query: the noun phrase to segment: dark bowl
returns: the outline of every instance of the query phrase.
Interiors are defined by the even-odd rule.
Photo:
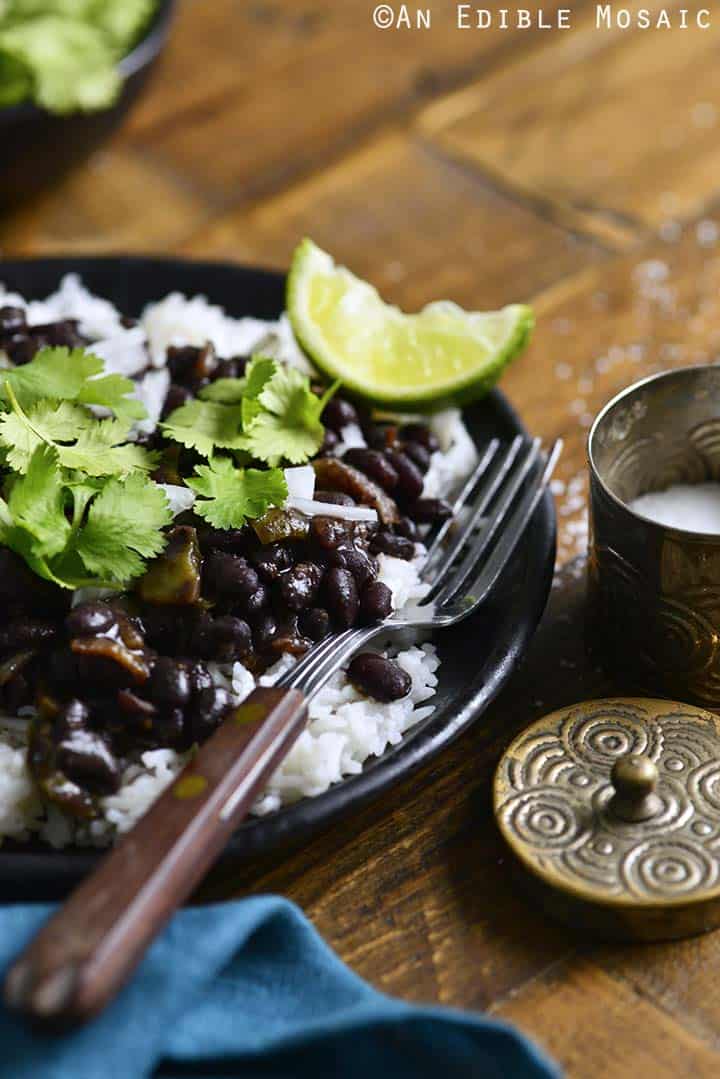
[[[161,0],[141,40],[120,62],[119,68],[124,80],[118,99],[111,107],[97,112],[55,115],[29,101],[0,109],[0,138],[3,148],[0,170],[0,211],[13,207],[59,179],[64,173],[87,157],[119,124],[138,97],[166,41],[176,0]]]
[[[555,555],[555,519],[552,495],[547,491],[522,540],[483,609],[462,624],[434,635],[442,661],[434,712],[378,758],[367,761],[361,773],[342,781],[317,797],[303,799],[265,817],[248,819],[236,832],[222,858],[228,862],[249,859],[272,850],[282,851],[296,846],[341,817],[357,811],[432,758],[480,717],[503,687],[523,657],[545,607],[552,578]],[[27,298],[38,299],[55,289],[63,273],[78,272],[90,290],[109,298],[126,314],[138,316],[146,303],[172,292],[203,293],[234,316],[251,315],[263,319],[277,318],[285,305],[285,276],[271,271],[223,263],[152,257],[79,257],[0,260],[0,281]],[[56,851],[38,843],[18,844],[7,842],[0,849],[0,895],[5,899],[23,897],[47,898],[63,894],[98,862],[99,852],[71,847]],[[496,390],[464,412],[468,427],[480,447],[496,436],[507,445],[517,434],[528,436],[519,418],[500,391]]]

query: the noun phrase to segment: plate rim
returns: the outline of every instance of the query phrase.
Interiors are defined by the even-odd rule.
[[[477,721],[503,688],[525,654],[545,608],[552,583],[556,549],[556,519],[554,501],[548,489],[536,511],[521,549],[527,563],[526,576],[534,583],[516,625],[503,644],[501,661],[495,663],[490,677],[477,686],[452,717],[432,716],[400,743],[372,762],[360,774],[344,779],[316,797],[308,797],[263,817],[253,818],[239,827],[217,862],[241,861],[292,845],[332,826],[339,818],[376,800],[382,793],[411,776]],[[39,266],[82,276],[84,267],[116,267],[118,272],[142,265],[148,270],[169,273],[182,267],[264,280],[271,288],[279,290],[287,277],[285,271],[220,259],[136,253],[101,254],[74,252],[68,255],[0,257],[0,282],[14,271]],[[0,888],[18,891],[23,897],[62,894],[78,881],[103,858],[103,848],[35,848],[29,851],[18,844],[14,849],[0,848]],[[528,437],[528,432],[517,412],[499,389],[488,395],[502,423]],[[204,293],[214,303],[210,286]]]

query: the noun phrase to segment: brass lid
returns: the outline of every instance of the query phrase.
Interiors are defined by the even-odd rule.
[[[589,701],[553,712],[522,732],[509,747],[500,762],[494,780],[494,806],[499,828],[524,877],[547,911],[567,922],[613,937],[651,940],[684,936],[706,931],[720,924],[720,720],[710,712],[672,701],[631,698]]]

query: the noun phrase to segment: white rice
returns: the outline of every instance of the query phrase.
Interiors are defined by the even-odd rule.
[[[138,381],[137,396],[145,404],[150,417],[138,429],[150,432],[157,422],[170,378],[164,367],[166,346],[212,342],[219,354],[225,357],[259,350],[308,371],[309,364],[294,338],[286,315],[276,322],[231,318],[201,295],[188,298],[176,292],[145,308],[138,328],[124,329],[118,311],[108,301],[90,294],[76,275],[67,275],[56,292],[44,301],[28,302],[0,286],[0,303],[25,307],[31,324],[65,318],[79,318],[81,332],[103,344],[100,348],[108,370],[130,375],[142,370],[141,355],[148,355],[153,368]],[[363,697],[340,671],[311,702],[308,725],[254,807],[256,814],[267,814],[301,798],[316,796],[346,777],[360,773],[365,762],[400,742],[407,731],[432,714],[439,659],[431,643],[406,648],[394,657],[412,678],[412,689],[405,699],[385,704]],[[56,848],[71,842],[104,845],[132,826],[184,765],[187,756],[166,748],[148,751],[126,769],[119,792],[101,800],[102,817],[88,824],[76,825],[55,808],[42,805],[25,764],[25,718],[0,718],[0,836],[22,839],[35,832]],[[457,409],[433,415],[431,423],[441,445],[426,476],[424,494],[430,498],[451,493],[472,468],[478,455]],[[380,554],[378,578],[391,588],[395,609],[410,609],[427,591],[419,576],[425,549],[418,543],[414,560],[410,562]],[[239,703],[256,685],[254,677],[240,662],[230,665],[209,664],[217,684],[227,686]],[[259,679],[259,684],[271,684],[296,661],[285,655]],[[342,432],[343,449],[365,444],[361,430],[352,424]],[[176,513],[188,503],[175,488],[167,492]],[[84,590],[73,600],[84,601],[92,590]]]

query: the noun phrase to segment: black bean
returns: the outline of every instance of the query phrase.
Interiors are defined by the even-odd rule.
[[[445,520],[452,516],[452,507],[448,502],[443,499],[427,498],[421,498],[414,503],[408,506],[408,512],[414,520],[420,523],[433,523]]]
[[[167,350],[167,367],[174,381],[180,381],[184,382],[195,375],[198,365],[202,365],[202,358],[204,349],[196,346],[169,346]]]
[[[351,627],[356,622],[359,605],[358,590],[354,577],[348,569],[333,567],[325,574],[324,587],[326,605],[334,621],[339,628],[344,629]]]
[[[409,516],[401,516],[395,526],[395,530],[399,535],[411,540],[416,541],[419,537],[419,531],[415,522]]]
[[[0,308],[0,334],[8,334],[23,330],[26,326],[26,320],[25,311],[21,308],[6,305]]]
[[[194,651],[203,659],[221,662],[230,662],[244,657],[251,650],[251,631],[246,621],[230,615],[224,615],[213,619],[208,618],[201,621],[193,636]]]
[[[163,746],[176,746],[188,749],[192,739],[186,737],[185,729],[186,725],[184,711],[180,708],[173,708],[168,712],[153,718],[151,726],[152,740],[157,744]]]
[[[204,663],[197,660],[185,662],[192,693],[195,696],[203,690],[211,687],[214,683],[211,675]]]
[[[298,611],[311,605],[316,595],[323,576],[323,568],[312,562],[300,562],[281,577],[279,583],[279,589],[280,597],[291,611]]]
[[[342,492],[320,490],[314,492],[314,499],[323,503],[349,507],[357,505],[352,496]]]
[[[69,737],[73,731],[86,729],[89,725],[90,715],[88,706],[77,698],[72,698],[61,710],[55,720],[53,733],[56,741]]]
[[[157,708],[153,703],[139,696],[128,689],[122,689],[118,691],[116,699],[119,707],[122,712],[136,719],[144,720],[151,720],[157,715]]]
[[[6,713],[13,715],[17,713],[21,707],[35,705],[35,686],[28,679],[25,672],[19,672],[6,683],[2,690],[2,699]]]
[[[257,650],[262,651],[266,650],[269,646],[272,640],[276,637],[278,630],[276,619],[270,611],[264,611],[252,621],[252,627],[253,641]]]
[[[68,648],[59,648],[51,651],[48,662],[48,676],[52,684],[66,690],[71,690],[77,686],[79,675],[78,657]]]
[[[419,423],[411,423],[404,426],[400,429],[400,437],[404,440],[421,444],[432,453],[439,449],[439,443],[435,435],[427,425]]]
[[[427,472],[430,466],[430,452],[420,442],[405,442],[402,447],[402,452],[413,461],[413,462],[423,474]]]
[[[53,640],[57,634],[57,627],[53,622],[28,617],[23,615],[11,621],[8,625],[0,627],[0,652],[16,652],[23,649],[41,646]]]
[[[415,551],[413,542],[403,536],[396,535],[391,532],[385,531],[380,531],[371,539],[370,548],[373,553],[382,553],[409,561],[414,557]]]
[[[3,611],[3,618],[7,617],[7,607],[18,607],[24,612],[32,610],[46,618],[50,610],[67,609],[69,605],[69,595],[66,591],[55,586],[33,573],[22,559],[7,548],[0,547],[0,606]]]
[[[169,388],[163,406],[160,418],[164,419],[172,412],[176,409],[187,403],[193,396],[190,390],[177,383],[172,383]]]
[[[314,516],[310,522],[309,539],[323,552],[335,550],[343,544],[348,542],[349,532],[346,522],[337,518],[322,516]]]
[[[250,556],[258,575],[266,582],[272,582],[283,572],[293,566],[293,558],[291,550],[281,543],[270,543],[262,546]]]
[[[251,534],[247,528],[239,529],[215,529],[209,526],[202,526],[198,531],[198,540],[204,553],[214,549],[229,551],[233,553],[243,553],[248,545]]]
[[[110,605],[101,601],[89,601],[78,605],[71,610],[65,620],[65,627],[69,636],[74,637],[90,636],[109,632],[116,624],[117,618],[116,613]]]
[[[187,670],[179,663],[168,657],[159,657],[153,669],[148,685],[148,690],[151,700],[162,707],[173,708],[182,708],[190,698],[191,690],[190,681]]]
[[[383,620],[389,616],[392,611],[392,593],[388,586],[378,580],[370,582],[361,592],[360,599],[360,610],[363,621],[370,623]]]
[[[204,568],[204,580],[218,596],[223,598],[228,597],[243,599],[249,597],[259,587],[259,578],[257,573],[244,558],[222,551],[211,551],[206,560]]]
[[[340,432],[343,427],[353,423],[358,423],[358,414],[356,409],[353,404],[341,397],[334,395],[324,408],[321,419],[324,425],[331,428],[336,432]]]
[[[255,591],[248,596],[242,599],[238,605],[238,611],[246,617],[251,618],[259,613],[269,603],[269,595],[266,586],[261,583],[259,583]]]
[[[399,478],[399,473],[387,455],[377,450],[362,448],[351,448],[345,454],[343,459],[349,464],[363,472],[371,479],[382,487],[386,492],[391,493],[398,486]]]
[[[199,619],[199,613],[181,613],[180,608],[147,606],[143,610],[143,621],[145,629],[146,642],[152,647],[163,654],[178,654],[185,653],[195,624]]]
[[[21,366],[30,362],[38,350],[41,346],[36,339],[31,336],[26,332],[22,332],[9,335],[3,341],[3,347],[14,365]]]
[[[190,715],[190,730],[193,741],[201,742],[209,736],[219,725],[225,714],[232,706],[232,698],[228,691],[221,687],[212,686],[201,691],[193,703]]]
[[[384,450],[387,446],[387,434],[388,428],[377,424],[368,424],[363,427],[363,433],[369,447],[376,450]]]
[[[319,450],[319,455],[327,455],[332,453],[339,443],[340,441],[339,435],[328,426],[325,430],[323,441]]]
[[[317,607],[303,611],[299,620],[299,628],[303,635],[314,641],[318,641],[326,637],[330,631],[330,617],[326,609]]]
[[[56,722],[56,730],[62,734],[58,742],[56,759],[59,769],[69,778],[85,788],[99,794],[108,794],[116,792],[120,785],[120,766],[102,734],[88,728],[85,707],[78,700],[72,700],[61,713]]]
[[[33,325],[30,329],[31,336],[37,343],[38,347],[66,347],[71,349],[83,344],[84,340],[78,332],[76,320],[66,319],[50,323]]]
[[[361,589],[376,577],[378,568],[375,560],[370,558],[366,552],[360,548],[353,546],[347,546],[333,553],[332,564],[350,571],[359,589]]]
[[[395,450],[386,450],[385,456],[395,470],[398,476],[398,481],[395,494],[408,501],[413,501],[420,497],[424,483],[422,474],[415,463],[403,452]]]
[[[247,363],[247,358],[240,356],[235,356],[228,359],[221,360],[212,375],[212,380],[223,378],[239,378],[243,377]]]
[[[383,702],[389,702],[403,698],[409,693],[412,683],[410,676],[397,663],[375,653],[365,652],[354,657],[348,668],[347,675],[348,679],[358,691]]]

